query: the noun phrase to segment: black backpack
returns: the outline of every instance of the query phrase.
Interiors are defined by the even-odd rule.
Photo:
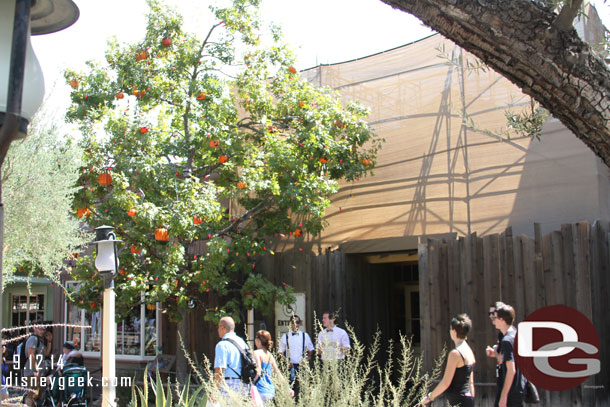
[[[223,339],[224,340],[225,340],[231,343],[239,350],[241,358],[241,372],[238,372],[234,369],[229,366],[228,367],[236,373],[240,378],[243,383],[250,384],[252,383],[257,374],[257,369],[256,362],[249,347],[241,348],[234,339],[227,338]]]
[[[21,343],[17,348],[19,355],[19,359],[20,371],[23,372],[28,362],[28,356],[26,352],[26,344],[29,339],[31,336],[35,336],[37,340],[36,346],[36,350],[37,349],[40,343],[40,339],[37,335],[32,334],[21,342]],[[37,362],[35,359],[33,362],[35,365]]]

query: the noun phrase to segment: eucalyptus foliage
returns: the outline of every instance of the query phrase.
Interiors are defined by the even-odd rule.
[[[2,195],[5,209],[3,251],[3,285],[14,280],[15,272],[20,271],[20,275],[34,276],[43,275],[55,281],[59,281],[59,275],[65,260],[86,241],[77,219],[72,212],[73,199],[80,187],[76,186],[79,175],[82,152],[79,147],[64,134],[56,125],[61,119],[43,108],[29,127],[27,138],[13,142],[2,167]]]
[[[146,35],[140,42],[131,44],[109,43],[105,63],[90,62],[86,72],[67,71],[65,75],[72,88],[72,104],[67,117],[82,129],[86,164],[81,170],[79,185],[84,187],[75,200],[74,210],[91,210],[86,219],[91,226],[113,225],[123,241],[117,285],[117,304],[125,315],[140,299],[140,292],[145,292],[146,303],[165,302],[165,309],[178,319],[178,310],[188,305],[203,308],[209,321],[229,313],[239,320],[240,305],[270,311],[274,301],[291,302],[291,287],[273,285],[256,272],[256,259],[270,252],[276,239],[293,239],[298,246],[305,238],[318,234],[324,227],[323,215],[340,180],[352,181],[365,175],[373,166],[380,141],[365,124],[366,109],[355,103],[343,104],[333,90],[317,88],[301,78],[293,67],[293,56],[283,43],[278,29],[263,30],[257,14],[257,0],[235,0],[226,7],[211,7],[215,20],[207,30],[196,33],[183,32],[183,19],[176,11],[158,1],[150,0]],[[99,304],[100,282],[92,278],[93,260],[81,257],[73,275],[84,282],[75,299],[94,308]],[[160,227],[169,233],[168,243],[156,242],[154,234]],[[112,185],[99,185],[97,177],[106,172],[112,176]],[[270,45],[262,47],[260,37],[269,34]]]

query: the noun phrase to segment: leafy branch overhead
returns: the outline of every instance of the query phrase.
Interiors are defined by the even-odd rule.
[[[171,313],[188,304],[204,307],[208,320],[229,312],[238,318],[239,304],[268,310],[275,300],[290,301],[291,288],[284,286],[276,287],[256,273],[256,258],[269,253],[276,239],[294,239],[298,247],[306,237],[318,234],[324,226],[323,216],[331,195],[338,190],[338,180],[353,180],[366,174],[374,165],[380,141],[365,124],[366,110],[355,103],[344,106],[333,91],[317,88],[302,80],[292,66],[293,56],[280,41],[279,33],[272,31],[271,46],[261,46],[260,37],[267,36],[256,15],[257,0],[235,0],[229,8],[211,8],[215,19],[208,30],[193,34],[182,31],[183,17],[157,0],[150,0],[146,37],[136,44],[109,43],[105,63],[89,63],[88,72],[67,71],[65,77],[74,89],[68,118],[81,126],[86,165],[82,169],[80,183],[84,188],[75,201],[75,207],[91,226],[114,225],[122,242],[117,302],[125,313],[140,300],[139,292],[145,292],[147,303],[164,302]],[[85,284],[78,294],[83,305],[97,307],[100,288],[89,278],[93,264],[92,259],[80,258],[73,272]]]

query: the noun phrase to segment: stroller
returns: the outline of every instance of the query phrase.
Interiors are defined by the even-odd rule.
[[[82,366],[74,364],[66,364],[63,369],[63,374],[61,377],[56,371],[51,375],[55,380],[50,381],[48,386],[44,389],[36,400],[36,407],[88,407],[86,394],[88,374],[86,368]]]

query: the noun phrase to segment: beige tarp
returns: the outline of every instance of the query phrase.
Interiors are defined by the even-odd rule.
[[[533,233],[532,222],[541,222],[544,231],[556,228],[562,223],[608,217],[608,172],[585,146],[553,118],[545,125],[541,141],[513,134],[511,138],[496,135],[506,128],[505,110],[510,109],[515,112],[530,108],[530,99],[504,78],[492,71],[476,69],[476,59],[439,35],[434,35],[420,41],[375,55],[344,63],[321,66],[306,71],[302,74],[314,83],[336,89],[346,101],[358,100],[370,108],[369,123],[386,141],[378,157],[375,175],[342,185],[326,215],[329,226],[315,242],[319,249],[335,248],[347,242],[402,237],[452,233],[459,235],[475,232],[481,235],[503,231],[508,226],[513,226],[516,233]],[[361,244],[360,252],[367,252],[367,244]]]

